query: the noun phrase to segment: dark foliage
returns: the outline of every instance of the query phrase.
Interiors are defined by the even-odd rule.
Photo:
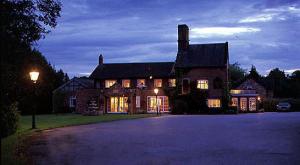
[[[230,64],[229,69],[230,86],[233,88],[236,88],[245,78],[246,72],[247,71],[242,68],[241,68],[239,63],[233,63],[235,64]]]
[[[258,82],[259,81],[261,80],[261,76],[257,71],[255,66],[253,64],[250,70],[248,76],[247,74],[247,79],[252,79]]]
[[[53,88],[62,82],[56,77],[56,72],[41,54],[37,51],[33,49],[35,43],[49,32],[50,28],[54,28],[57,24],[56,19],[60,16],[61,4],[55,0],[39,0],[35,1],[31,0],[2,0],[0,3],[0,30],[1,46],[0,51],[1,87],[1,121],[5,121],[4,125],[11,126],[10,130],[14,130],[14,124],[9,121],[3,119],[4,116],[10,116],[14,108],[4,108],[15,106],[14,102],[18,101],[21,112],[29,112],[29,104],[38,103],[38,108],[43,111],[43,113],[51,109],[51,100],[49,97]],[[32,90],[32,82],[29,81],[28,73],[30,68],[34,63],[41,71],[41,77],[37,92],[38,97],[34,98],[34,94]],[[57,82],[53,84],[52,80]],[[8,131],[9,133],[13,133],[13,131]]]
[[[0,106],[1,109],[0,114],[1,118],[0,119],[0,126],[1,124],[0,131],[1,139],[8,136],[16,131],[16,130],[18,126],[19,115],[17,111],[18,109],[17,103],[16,102],[10,105],[11,106],[6,106],[2,104]]]
[[[205,90],[200,90],[196,88],[196,82],[190,82],[190,93],[183,95],[178,95],[174,97],[174,108],[172,112],[173,113],[180,114],[184,113],[191,114],[208,113],[208,109],[206,101],[208,96],[208,92]]]

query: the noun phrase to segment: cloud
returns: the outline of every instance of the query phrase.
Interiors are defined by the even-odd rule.
[[[253,16],[252,16],[245,18],[242,19],[238,22],[241,23],[245,23],[260,22],[267,22],[272,20],[274,16],[278,15],[276,14],[272,13],[274,14],[261,14]]]
[[[244,33],[252,33],[259,32],[262,30],[258,28],[248,27],[205,27],[203,28],[195,28],[191,29],[191,38],[198,38],[198,37],[202,38],[206,38],[218,36],[229,36]]]
[[[287,17],[295,17],[293,16],[299,17],[300,15],[300,8],[298,8],[294,6],[279,6],[281,7],[273,8],[267,8],[262,10],[260,14],[253,15],[242,19],[237,22],[240,23],[245,23],[264,22],[268,22],[272,21],[277,20],[283,21],[287,19]]]
[[[300,68],[295,68],[293,69],[289,69],[284,71],[285,73],[290,75],[294,72],[298,70],[300,70]]]

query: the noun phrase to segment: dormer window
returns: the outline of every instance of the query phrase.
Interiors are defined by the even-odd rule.
[[[116,82],[116,80],[105,80],[105,88],[109,88],[115,84]]]
[[[146,85],[146,80],[144,79],[137,79],[137,87],[145,87]]]
[[[126,80],[122,80],[122,87],[126,88],[130,88],[130,80],[128,79],[124,79]]]
[[[197,80],[197,88],[200,89],[208,89],[208,80]]]
[[[162,79],[154,79],[154,87],[162,87]]]

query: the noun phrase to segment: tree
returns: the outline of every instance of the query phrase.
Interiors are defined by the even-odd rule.
[[[248,74],[247,77],[248,79],[252,79],[258,82],[259,81],[261,80],[262,76],[260,75],[259,74],[257,71],[255,66],[253,64],[249,72],[249,76]]]
[[[240,64],[236,62],[237,63],[231,64],[229,66],[229,71],[230,79],[230,83],[233,88],[237,87],[237,84],[238,86],[240,82],[244,80],[246,72],[246,70],[240,67]]]
[[[33,61],[27,62],[27,57],[37,53],[36,51],[32,49],[36,41],[44,37],[50,30],[50,28],[54,28],[57,24],[56,19],[60,16],[61,4],[55,0],[2,0],[0,3],[1,19],[0,23],[1,51],[0,63],[1,73],[1,115],[1,126],[2,129],[2,124],[8,126],[7,131],[1,130],[1,139],[6,136],[13,133],[15,129],[13,126],[16,120],[7,120],[3,118],[13,113],[12,110],[18,108],[9,108],[5,111],[3,107],[12,107],[16,101],[22,102],[21,95],[27,91],[28,86],[19,86],[29,82],[24,78],[28,78],[28,70],[25,70],[26,66],[32,65]]]
[[[274,68],[276,69],[271,70],[266,78],[266,80],[268,85],[273,91],[275,97],[284,97],[289,95],[288,90],[287,78],[284,72],[284,71],[279,70],[279,68]]]
[[[297,71],[294,71],[290,77],[290,86],[291,88],[290,93],[292,96],[292,97],[296,98],[300,98],[300,70],[295,70]]]

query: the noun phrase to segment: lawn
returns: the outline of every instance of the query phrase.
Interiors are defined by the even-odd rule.
[[[31,116],[21,116],[20,119],[19,127],[16,133],[2,140],[2,147],[1,158],[2,156],[1,164],[21,164],[25,158],[22,154],[22,148],[20,153],[19,149],[26,145],[26,137],[28,137],[32,134],[42,130],[54,128],[61,127],[76,125],[89,124],[93,123],[106,122],[118,120],[131,119],[141,118],[155,116],[150,114],[138,114],[134,115],[118,114],[111,114],[99,116],[84,116],[77,114],[64,114],[56,115],[53,114],[49,115],[37,115],[36,120],[37,130],[31,130]]]

